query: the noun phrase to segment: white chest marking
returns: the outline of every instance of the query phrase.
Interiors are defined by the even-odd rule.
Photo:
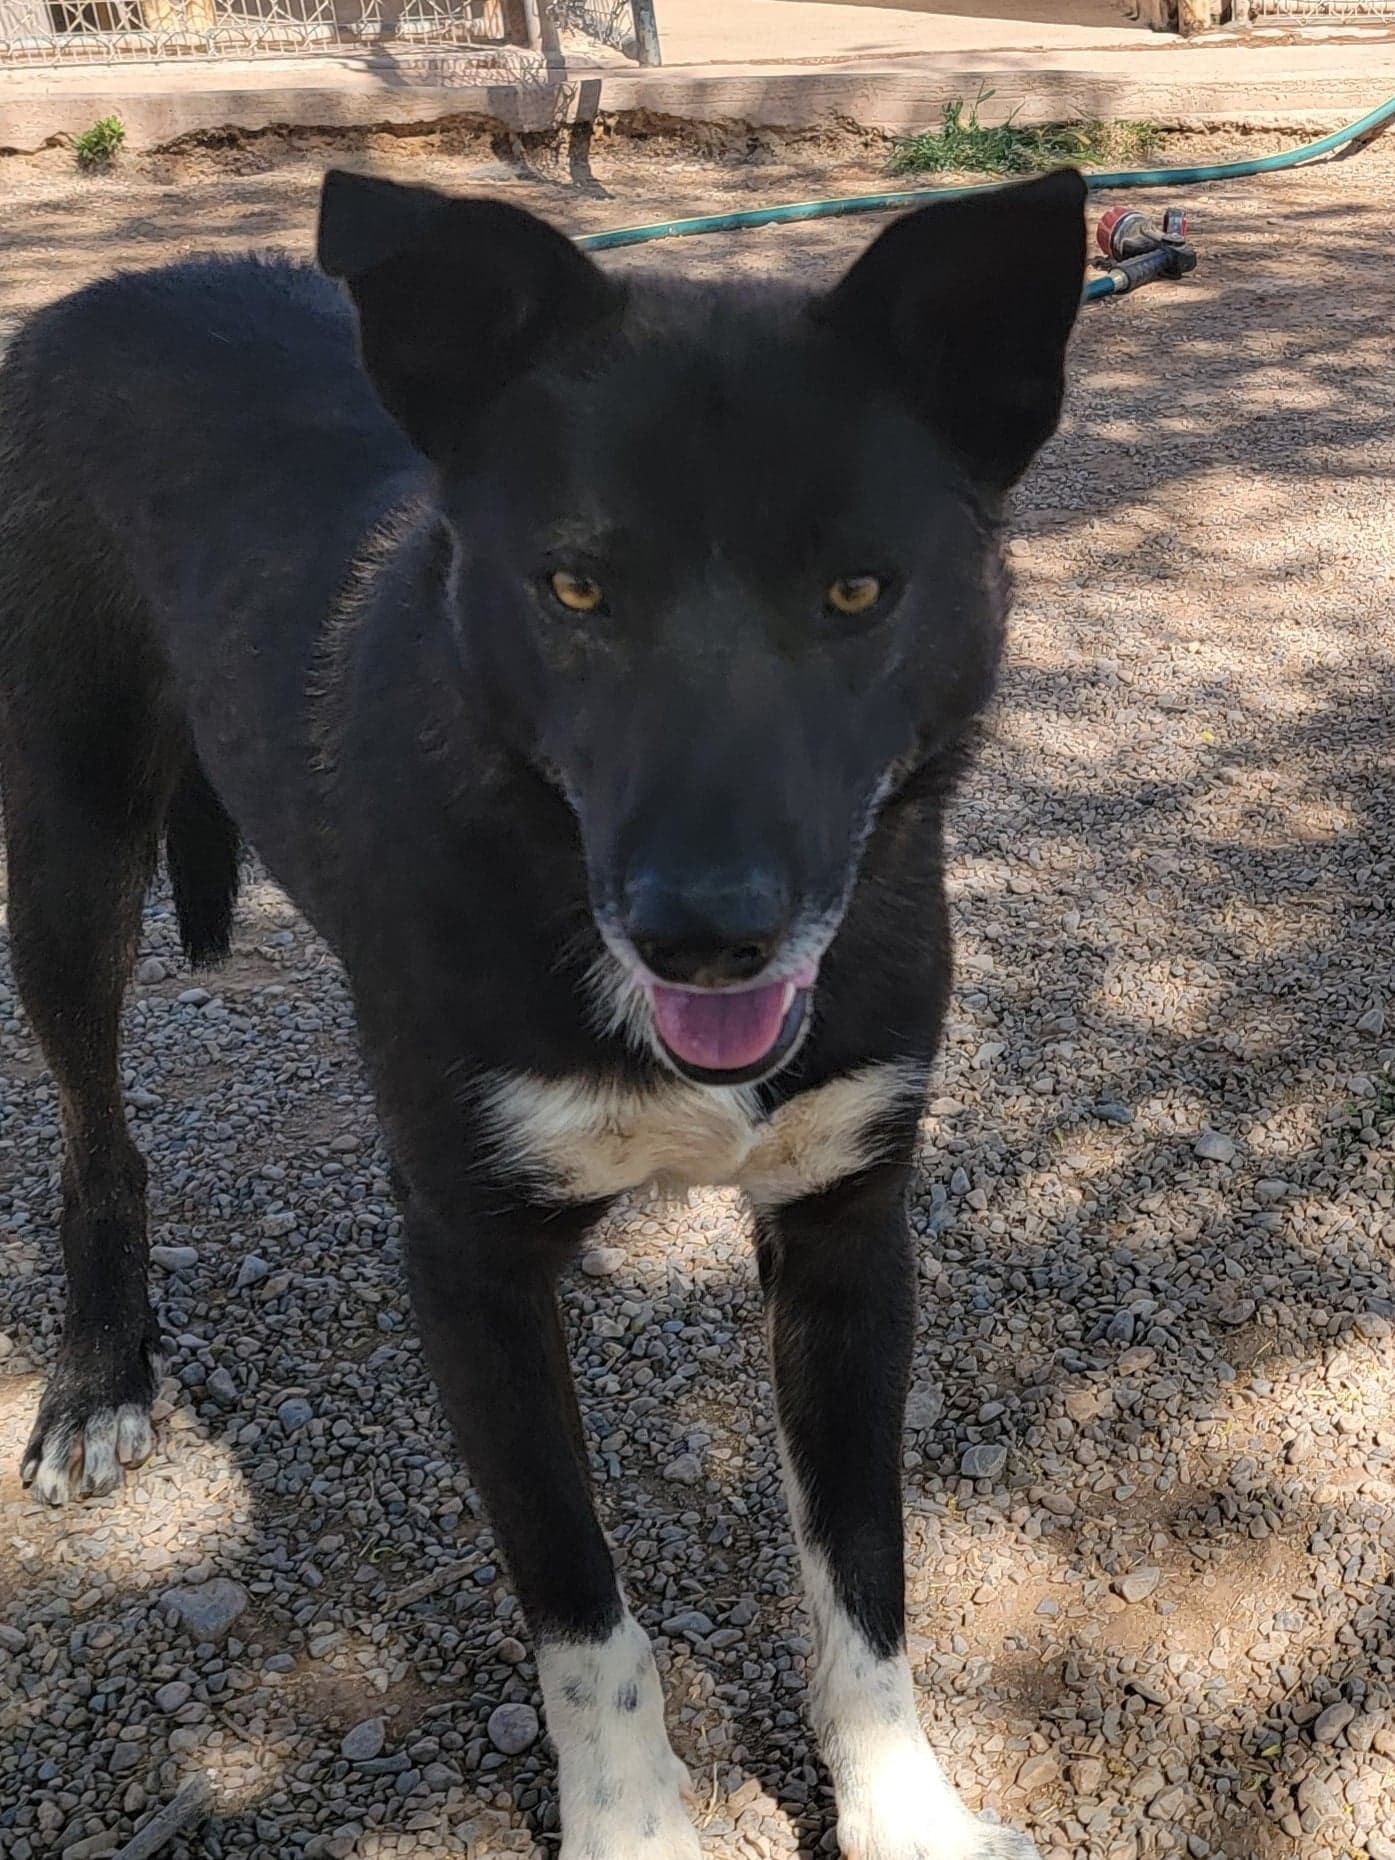
[[[759,1205],[777,1205],[823,1190],[878,1159],[880,1126],[890,1110],[924,1093],[924,1073],[912,1063],[872,1064],[796,1096],[767,1117],[761,1115],[753,1089],[690,1086],[674,1079],[646,1092],[582,1079],[546,1080],[530,1074],[496,1073],[488,1083],[483,1101],[503,1165],[533,1179],[543,1191],[563,1200],[602,1199],[649,1185],[668,1190],[702,1186],[740,1187]]]

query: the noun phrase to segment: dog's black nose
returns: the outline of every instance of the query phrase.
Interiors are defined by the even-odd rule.
[[[680,883],[647,869],[631,879],[625,889],[622,922],[627,936],[650,972],[661,981],[680,986],[699,987],[729,986],[754,979],[774,956],[788,928],[789,907],[786,889],[772,876],[758,873],[731,879],[718,878]]]

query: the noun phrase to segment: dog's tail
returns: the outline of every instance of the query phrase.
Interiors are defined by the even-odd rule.
[[[201,967],[218,963],[229,954],[232,917],[240,880],[240,834],[195,757],[190,755],[173,793],[165,820],[165,852],[182,946],[191,965]]]

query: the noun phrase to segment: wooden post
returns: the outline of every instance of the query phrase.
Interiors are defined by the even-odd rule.
[[[654,0],[632,0],[632,14],[640,66],[660,66],[662,62],[661,48],[654,8]]]

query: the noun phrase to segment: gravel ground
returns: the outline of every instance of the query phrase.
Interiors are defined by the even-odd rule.
[[[970,1799],[1033,1831],[1047,1860],[1395,1857],[1395,1177],[1395,836],[1387,700],[1395,657],[1391,197],[1395,149],[1313,171],[1210,189],[1197,202],[1198,277],[1083,316],[1070,422],[1022,491],[1014,658],[988,747],[956,820],[954,874],[962,968],[914,1206],[925,1280],[906,1466],[913,1640],[925,1718]],[[398,1234],[337,967],[273,888],[253,876],[231,965],[199,986],[180,968],[167,898],[153,899],[127,1022],[129,1103],[152,1170],[156,1297],[174,1347],[155,1458],[109,1500],[43,1515],[22,1496],[14,1469],[58,1330],[54,1093],[0,968],[0,1639],[12,1684],[0,1697],[0,1855],[107,1856],[193,1773],[211,1778],[214,1817],[171,1857],[555,1854],[555,1804],[532,1664],[505,1576],[425,1380],[399,1284]],[[635,1208],[606,1233],[566,1293],[601,1501],[668,1685],[676,1744],[704,1783],[708,1854],[745,1860],[833,1851],[825,1789],[799,1713],[807,1635],[776,1472],[750,1253],[738,1206],[712,1194],[680,1214]],[[306,243],[315,155],[262,147],[137,165],[102,193],[42,161],[14,166],[3,311],[129,257],[262,237]],[[800,159],[750,172],[688,161],[508,184],[578,226],[641,218],[652,210],[876,184],[872,169]],[[663,248],[655,260],[699,271],[784,266],[828,276],[871,230],[851,223]],[[443,149],[393,146],[402,173],[492,181]]]

